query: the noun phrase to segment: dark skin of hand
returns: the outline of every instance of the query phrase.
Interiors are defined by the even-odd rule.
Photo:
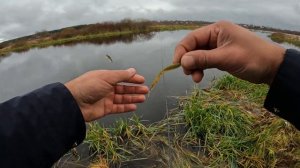
[[[271,84],[276,74],[279,67],[283,60],[286,49],[276,44],[265,41],[254,33],[242,27],[226,21],[222,21],[200,28],[190,33],[180,41],[175,50],[173,62],[181,64],[186,75],[192,75],[193,80],[196,82],[200,82],[204,75],[203,70],[210,68],[217,68],[230,73],[235,76],[253,83],[262,83]]]

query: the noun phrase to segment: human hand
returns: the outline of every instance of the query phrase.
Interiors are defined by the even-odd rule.
[[[273,43],[268,42],[262,39],[255,34],[244,28],[226,21],[222,21],[198,29],[188,34],[176,47],[173,62],[176,63],[181,63],[182,66],[186,75],[192,75],[194,82],[200,82],[203,77],[203,70],[210,68],[217,68],[226,71],[239,78],[255,83],[264,83],[271,84],[283,59],[286,50],[282,47]]]
[[[131,68],[127,70],[97,70],[88,72],[66,83],[65,86],[69,89],[79,106],[83,115],[85,121],[89,122],[100,118],[106,115],[110,114],[128,112],[133,111],[137,109],[136,103],[141,103],[145,101],[145,94],[147,94],[149,90],[147,86],[130,86],[118,84],[118,83],[123,82],[134,84],[142,84],[146,81],[143,76],[136,74],[136,69]]]

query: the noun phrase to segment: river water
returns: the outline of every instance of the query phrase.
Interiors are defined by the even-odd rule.
[[[35,49],[22,53],[14,53],[0,60],[0,103],[13,97],[21,95],[47,84],[55,82],[66,82],[90,70],[101,69],[126,69],[130,67],[136,68],[139,74],[145,76],[148,87],[152,80],[162,67],[169,65],[172,61],[173,52],[177,42],[185,36],[189,31],[185,30],[180,31],[160,32],[137,36],[115,38],[105,42],[91,42],[64,46],[50,47],[42,49]],[[136,114],[141,116],[150,122],[158,121],[164,117],[166,112],[166,101],[169,96],[183,96],[189,93],[195,87],[205,88],[209,86],[212,80],[221,76],[225,73],[215,69],[206,70],[204,79],[200,84],[196,85],[192,82],[191,78],[183,74],[181,68],[167,73],[161,81],[151,93],[146,102],[139,105]],[[128,117],[131,113],[104,117],[100,122],[107,124],[114,122],[116,118],[123,117]],[[268,32],[256,32],[262,37],[267,38]],[[110,62],[105,56],[110,55],[114,61]],[[283,44],[288,48],[296,48],[294,46]]]

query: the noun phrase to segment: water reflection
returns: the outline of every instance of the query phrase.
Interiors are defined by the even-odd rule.
[[[109,45],[114,44],[120,42],[128,44],[132,43],[134,41],[142,41],[149,40],[154,37],[155,33],[153,32],[146,32],[142,33],[126,34],[121,34],[117,36],[108,37],[102,38],[96,38],[87,40],[79,41],[75,41],[62,44],[54,45],[57,46],[73,46],[79,44],[88,44],[105,45]]]
[[[120,42],[128,44],[132,43],[134,41],[140,41],[149,40],[154,37],[155,33],[156,32],[142,32],[138,33],[121,34],[114,36],[110,36],[98,38],[85,39],[72,41],[62,43],[60,43],[52,45],[56,47],[69,46],[74,46],[78,44],[86,44],[105,45],[109,45]],[[13,52],[16,53],[23,53],[27,52],[33,49],[27,48],[21,48],[16,51]],[[47,45],[43,46],[36,47],[39,49],[42,49],[50,47]],[[10,54],[6,55],[1,57],[4,57],[12,55]],[[1,58],[0,59],[1,62]]]

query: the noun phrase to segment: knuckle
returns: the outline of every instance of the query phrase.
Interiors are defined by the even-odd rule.
[[[179,53],[179,56],[183,56],[187,51],[188,53],[188,50],[186,46],[181,42],[179,42],[176,46],[175,51],[178,55]]]
[[[225,20],[219,20],[221,21],[217,21],[214,25],[219,27],[228,26],[234,24],[232,22]]]

